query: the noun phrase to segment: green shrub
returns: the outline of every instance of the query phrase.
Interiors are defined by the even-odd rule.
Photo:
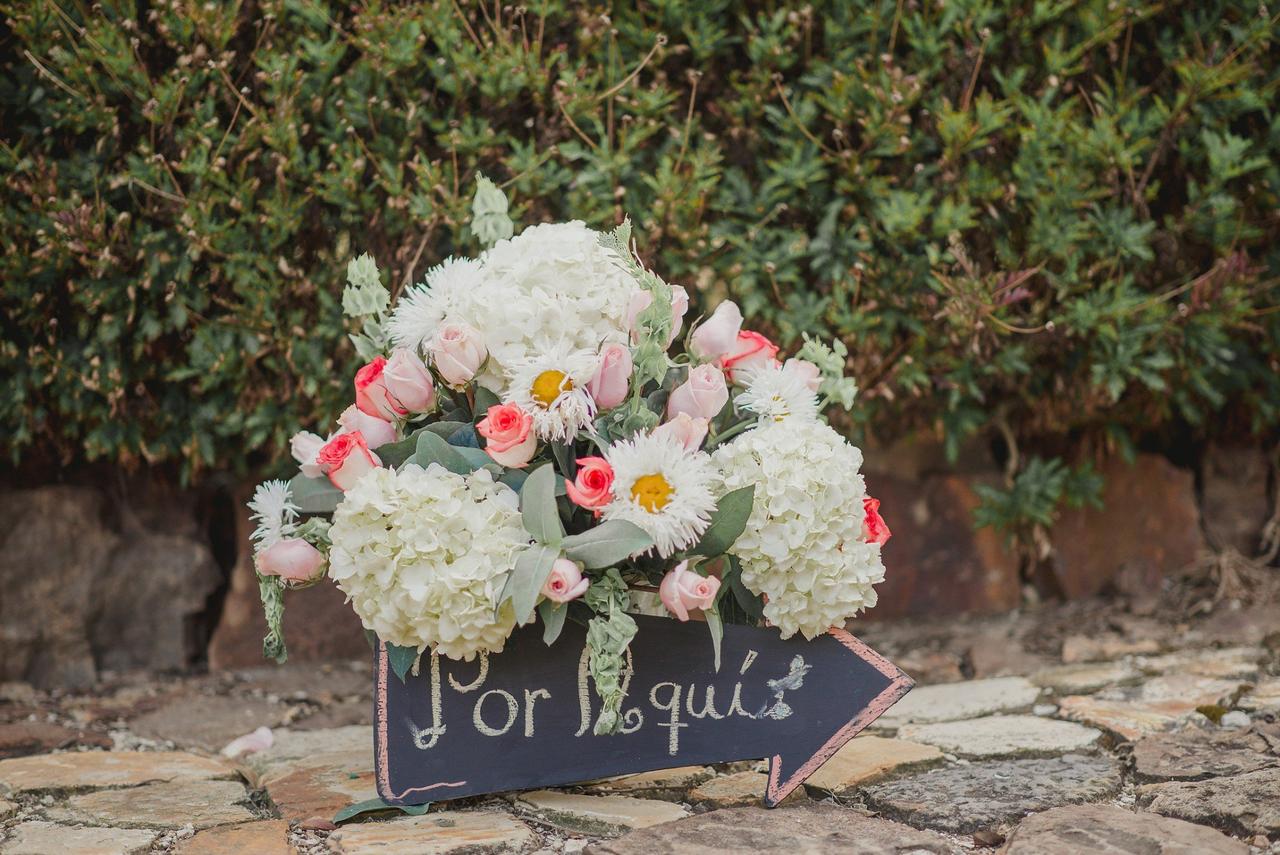
[[[477,169],[502,183],[518,222],[575,216],[604,227],[631,213],[647,260],[707,305],[728,294],[763,328],[794,347],[803,331],[840,334],[863,392],[855,431],[890,438],[917,428],[937,433],[955,454],[975,434],[1015,437],[1024,460],[1078,458],[1082,441],[1122,446],[1187,425],[1199,434],[1272,432],[1280,419],[1280,262],[1276,18],[1259,2],[830,2],[797,6],[705,0],[659,0],[634,8],[573,4],[330,4],[301,0],[229,3],[40,0],[2,3],[0,122],[4,443],[14,460],[33,455],[179,465],[184,473],[260,465],[299,424],[320,424],[347,398],[355,356],[344,336],[338,302],[346,260],[367,249],[401,288],[447,254],[477,249],[465,226]],[[988,522],[1001,523],[1002,499],[989,495]],[[1037,505],[1056,502],[1063,489],[1036,489]]]

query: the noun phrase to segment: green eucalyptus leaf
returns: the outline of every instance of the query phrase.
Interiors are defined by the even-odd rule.
[[[536,602],[556,560],[560,555],[559,547],[542,544],[534,544],[518,554],[514,567],[508,576],[499,600],[499,605],[509,598],[514,608],[518,625],[526,623],[532,615]]]
[[[558,477],[552,464],[547,463],[532,472],[525,482],[521,491],[521,509],[523,522],[526,529],[536,540],[543,544],[558,545],[564,537],[564,530],[560,520],[555,498]]]
[[[485,417],[490,407],[494,406],[500,403],[498,395],[484,386],[476,385],[474,389],[474,414],[477,421]]]
[[[569,610],[568,604],[562,603],[556,603],[550,600],[545,600],[538,605],[538,612],[544,626],[543,641],[549,647],[556,641],[562,630]]]
[[[713,557],[726,553],[744,530],[752,510],[754,494],[754,486],[747,486],[730,492],[720,499],[712,516],[710,524],[697,545],[688,554]]]
[[[489,461],[488,457],[481,452],[485,459],[478,462],[468,457],[464,452],[479,450],[457,448],[448,444],[444,438],[428,430],[419,435],[413,461],[425,469],[433,463],[437,463],[449,471],[462,475],[468,475]]]
[[[388,643],[386,646],[388,661],[394,673],[403,682],[407,675],[419,658],[419,653],[416,648],[397,645]]]
[[[523,470],[517,469],[507,469],[497,479],[519,493],[527,480],[529,473]]]
[[[332,484],[327,477],[311,478],[299,474],[289,481],[289,487],[292,501],[302,513],[332,513],[343,499],[343,492]]]
[[[721,649],[724,630],[721,616],[719,612],[718,601],[709,608],[703,610],[703,615],[710,631],[714,652],[714,663],[715,671],[719,673],[721,662]]]
[[[600,569],[616,565],[633,555],[653,547],[653,540],[645,531],[633,523],[621,520],[614,520],[604,522],[584,532],[567,536],[560,544],[567,557],[582,564],[589,569]]]
[[[387,812],[399,812],[412,816],[419,816],[425,814],[431,805],[430,803],[419,805],[391,805],[379,798],[375,798],[353,804],[338,811],[333,818],[334,824],[340,824],[354,818],[369,814]]]

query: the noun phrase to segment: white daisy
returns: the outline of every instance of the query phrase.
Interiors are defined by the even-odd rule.
[[[627,520],[639,526],[653,538],[658,555],[665,558],[696,543],[708,526],[717,503],[711,489],[718,480],[718,474],[707,453],[688,449],[675,439],[662,435],[637,435],[631,439],[615,442],[604,454],[614,473],[613,500],[603,509],[603,518]]]
[[[248,507],[253,512],[251,518],[259,522],[250,536],[257,546],[255,551],[260,551],[293,534],[298,516],[298,508],[292,501],[291,493],[288,483],[282,480],[270,480],[258,485]]]
[[[473,296],[480,279],[481,264],[477,260],[461,258],[449,258],[427,272],[423,283],[414,286],[399,298],[388,324],[389,337],[396,346],[424,352],[439,326],[456,314],[469,315],[464,306]]]
[[[520,361],[511,371],[505,401],[519,406],[532,416],[535,432],[542,440],[563,442],[573,439],[578,431],[591,425],[596,413],[596,407],[587,389],[598,364],[598,354],[587,350],[575,350],[563,343],[542,349],[539,355]]]
[[[774,365],[761,368],[750,375],[746,390],[735,397],[735,403],[739,408],[757,414],[762,422],[780,422],[790,417],[811,420],[816,418],[818,413],[817,395],[807,386],[807,378],[793,366]]]

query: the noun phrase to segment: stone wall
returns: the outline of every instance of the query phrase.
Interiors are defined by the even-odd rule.
[[[262,664],[261,639],[264,632],[248,539],[252,527],[245,504],[250,485],[216,485],[185,491],[118,479],[109,486],[52,486],[0,489],[0,680],[24,680],[41,687],[89,685],[108,671],[249,667]],[[1053,550],[1037,575],[991,530],[974,530],[975,484],[1000,482],[1000,470],[981,448],[965,450],[960,466],[950,466],[935,446],[910,442],[868,453],[867,481],[895,535],[883,553],[889,572],[871,619],[1006,611],[1018,607],[1029,590],[1041,597],[1075,598],[1114,592],[1134,596],[1158,590],[1163,578],[1184,568],[1209,549],[1255,554],[1272,507],[1273,476],[1264,452],[1245,448],[1207,448],[1197,471],[1177,467],[1161,456],[1143,453],[1132,465],[1116,459],[1101,466],[1107,480],[1104,508],[1064,512],[1052,534]],[[326,583],[288,596],[284,629],[293,660],[364,658],[369,652],[359,622],[335,588]]]

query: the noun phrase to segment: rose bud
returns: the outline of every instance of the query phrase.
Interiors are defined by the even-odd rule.
[[[632,342],[639,342],[640,332],[637,326],[639,315],[653,303],[653,296],[651,292],[642,289],[637,291],[631,296],[624,323],[630,332]],[[665,344],[669,346],[676,338],[682,325],[683,318],[689,308],[689,298],[686,289],[678,285],[672,285],[671,331]]]
[[[613,470],[607,461],[600,456],[578,458],[576,478],[571,482],[566,479],[566,493],[571,502],[583,508],[597,513],[612,500]]]
[[[704,360],[716,360],[731,352],[735,348],[743,320],[739,307],[732,301],[727,300],[720,303],[710,317],[691,334],[690,347],[694,354]]]
[[[400,414],[428,412],[433,407],[435,396],[434,384],[429,371],[424,363],[417,355],[407,348],[400,348],[395,350],[382,371],[387,391]]]
[[[599,355],[599,364],[593,377],[588,383],[587,388],[599,411],[614,408],[626,400],[633,368],[633,362],[630,350],[625,344],[610,343],[603,346]]]
[[[868,497],[863,499],[864,511],[864,535],[868,543],[873,543],[879,545],[885,544],[892,536],[889,528],[879,513],[880,500]]]
[[[486,439],[486,451],[495,462],[510,468],[524,468],[533,457],[537,448],[537,437],[532,432],[533,418],[514,403],[490,406],[484,419],[476,425],[477,432]]]
[[[790,358],[785,362],[783,367],[785,371],[789,371],[801,377],[810,391],[817,393],[821,383],[821,373],[819,367],[813,362],[797,358]]]
[[[665,607],[681,621],[688,621],[690,608],[706,609],[712,606],[720,585],[720,580],[715,577],[706,577],[687,569],[688,561],[683,561],[665,575],[659,587],[659,596]]]
[[[363,412],[390,421],[408,414],[394,400],[388,392],[384,375],[384,371],[388,361],[385,357],[378,356],[357,371],[355,377],[356,406]]]
[[[713,364],[708,363],[691,368],[686,382],[673,390],[669,398],[667,412],[668,419],[672,419],[682,412],[696,418],[713,419],[724,407],[728,400],[729,395],[723,372]]]
[[[479,332],[466,323],[446,323],[438,329],[428,348],[437,371],[448,385],[460,388],[472,380],[487,357],[487,350]]]
[[[317,478],[323,475],[324,471],[316,462],[316,456],[327,441],[314,433],[301,430],[290,439],[290,450],[293,457],[300,465],[301,474],[309,478]]]
[[[366,414],[360,410],[353,404],[347,408],[338,419],[339,425],[344,433],[360,432],[364,437],[369,447],[375,449],[388,443],[396,441],[397,437],[396,428],[392,423],[378,417]]]
[[[322,448],[317,456],[317,463],[326,470],[332,484],[343,491],[350,489],[364,474],[381,465],[381,461],[370,451],[362,432],[355,432],[337,434]]]
[[[541,590],[543,596],[557,603],[566,603],[583,595],[589,586],[589,580],[583,577],[580,566],[574,561],[564,558],[559,558],[554,562],[549,575]]]
[[[255,562],[258,572],[264,576],[276,576],[289,581],[308,581],[314,579],[321,573],[325,563],[325,556],[310,543],[300,538],[283,538],[255,555]]]
[[[753,331],[740,331],[733,349],[723,357],[722,365],[727,374],[729,382],[741,384],[746,382],[751,373],[772,364],[777,364],[776,354],[779,348],[763,335]]]
[[[706,418],[698,417],[691,417],[687,412],[680,412],[669,421],[653,429],[652,435],[669,437],[683,446],[690,451],[697,451],[706,437],[710,425]]]

